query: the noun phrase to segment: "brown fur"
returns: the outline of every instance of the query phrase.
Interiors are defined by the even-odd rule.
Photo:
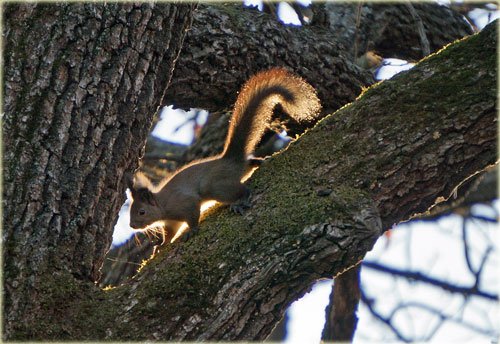
[[[133,183],[129,183],[133,200],[131,205],[130,224],[134,229],[143,228],[155,222],[172,220],[186,222],[191,230],[196,230],[199,220],[201,203],[208,200],[215,200],[227,204],[234,203],[248,196],[250,192],[241,180],[248,170],[247,156],[252,153],[264,132],[266,125],[270,120],[275,106],[279,103],[285,112],[298,121],[312,118],[322,108],[313,88],[302,79],[280,68],[276,68],[258,74],[248,80],[241,90],[235,105],[223,153],[218,156],[193,162],[166,179],[156,187],[142,174],[135,176]]]

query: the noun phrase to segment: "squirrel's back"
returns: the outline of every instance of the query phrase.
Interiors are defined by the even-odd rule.
[[[227,137],[223,155],[196,161],[182,168],[155,188],[146,176],[139,174],[133,179],[128,178],[128,184],[133,198],[130,208],[130,225],[134,228],[145,228],[157,221],[164,221],[171,230],[177,230],[179,222],[186,222],[191,229],[190,234],[195,233],[198,227],[201,202],[208,200],[214,200],[235,205],[235,209],[243,207],[251,191],[240,181],[248,166],[246,158],[254,149],[272,116],[275,105],[279,103],[286,112],[297,121],[311,119],[320,109],[320,103],[313,88],[302,79],[289,73],[283,69],[273,69],[253,76],[243,87],[236,102]],[[243,199],[242,205],[234,204]]]
[[[240,160],[244,160],[249,154],[253,152],[272,116],[275,106],[279,103],[287,114],[297,121],[311,120],[321,110],[321,105],[314,88],[301,78],[292,74],[281,68],[275,68],[257,74],[247,81],[241,90],[236,102],[230,124],[222,157]]]

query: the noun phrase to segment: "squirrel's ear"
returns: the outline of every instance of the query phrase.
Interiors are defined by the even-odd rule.
[[[153,206],[158,206],[158,204],[155,197],[151,191],[145,188],[140,188],[142,189],[137,190],[138,195],[141,200]]]
[[[132,191],[134,187],[133,175],[129,172],[126,172],[124,175],[125,182],[128,188]]]

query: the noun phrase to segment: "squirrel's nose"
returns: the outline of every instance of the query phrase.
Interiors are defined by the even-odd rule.
[[[130,221],[130,224],[129,224],[132,229],[141,229],[141,226],[137,223]]]

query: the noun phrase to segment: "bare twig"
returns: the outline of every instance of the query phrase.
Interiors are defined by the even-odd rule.
[[[406,337],[401,333],[399,331],[392,323],[392,319],[390,317],[386,317],[384,316],[375,309],[373,299],[368,298],[365,293],[361,290],[361,300],[367,307],[372,315],[377,319],[386,325],[396,336],[399,340],[407,343],[412,342],[412,340]]]
[[[458,286],[454,284],[435,278],[427,276],[421,272],[411,271],[389,267],[376,263],[367,261],[363,261],[363,267],[364,267],[391,274],[426,283],[437,286],[441,288],[450,292],[458,293],[468,295],[472,295],[482,297],[491,300],[498,301],[498,295],[484,291],[479,290],[473,286],[471,287]]]

